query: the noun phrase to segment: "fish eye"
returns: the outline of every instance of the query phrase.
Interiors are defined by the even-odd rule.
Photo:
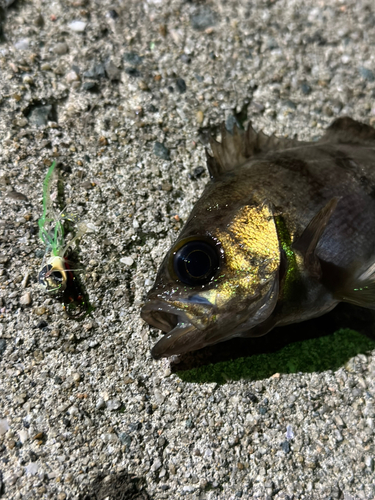
[[[180,281],[189,285],[202,285],[208,283],[212,278],[219,266],[219,256],[214,246],[204,241],[195,240],[197,241],[190,241],[183,245],[174,255],[173,265],[175,273]]]

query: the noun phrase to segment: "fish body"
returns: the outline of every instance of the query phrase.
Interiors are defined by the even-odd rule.
[[[235,129],[232,135],[223,128],[221,143],[211,140],[213,156],[206,155],[211,179],[192,211],[176,242],[165,257],[141,314],[149,324],[166,333],[151,351],[155,358],[184,353],[236,337],[251,337],[263,335],[276,326],[294,323],[319,316],[331,310],[341,301],[375,309],[375,129],[346,117],[335,120],[321,139],[315,142],[303,142],[256,133],[250,124],[246,132]]]

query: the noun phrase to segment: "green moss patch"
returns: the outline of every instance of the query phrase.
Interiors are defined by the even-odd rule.
[[[347,329],[341,329],[331,335],[291,344],[274,353],[256,355],[244,358],[217,363],[177,373],[180,378],[186,382],[209,383],[215,382],[221,384],[229,381],[242,379],[257,380],[267,378],[276,373],[291,373],[302,372],[307,373],[338,369],[342,366],[351,358],[360,353],[375,349],[375,341],[353,330]]]

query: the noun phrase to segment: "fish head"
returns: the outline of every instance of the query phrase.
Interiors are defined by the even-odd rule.
[[[141,313],[143,319],[151,325],[166,333],[151,351],[155,359],[176,354],[181,354],[224,341],[250,330],[264,321],[273,313],[278,297],[279,287],[280,247],[272,209],[269,204],[253,202],[245,205],[229,195],[227,187],[223,184],[220,189],[209,187],[195,206],[179,237],[167,254],[159,270],[154,287],[150,291]]]

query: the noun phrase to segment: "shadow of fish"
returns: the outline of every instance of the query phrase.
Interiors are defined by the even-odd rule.
[[[207,155],[207,163],[211,179],[192,211],[176,242],[166,255],[141,313],[143,320],[166,333],[153,348],[152,355],[156,358],[185,353],[235,337],[252,337],[264,335],[276,326],[291,324],[319,316],[331,310],[341,301],[375,309],[375,233],[374,229],[375,201],[375,129],[346,117],[335,120],[320,140],[312,143],[266,136],[262,132],[256,133],[250,124],[246,132],[235,129],[232,136],[223,126],[221,143],[211,139],[213,156]]]

